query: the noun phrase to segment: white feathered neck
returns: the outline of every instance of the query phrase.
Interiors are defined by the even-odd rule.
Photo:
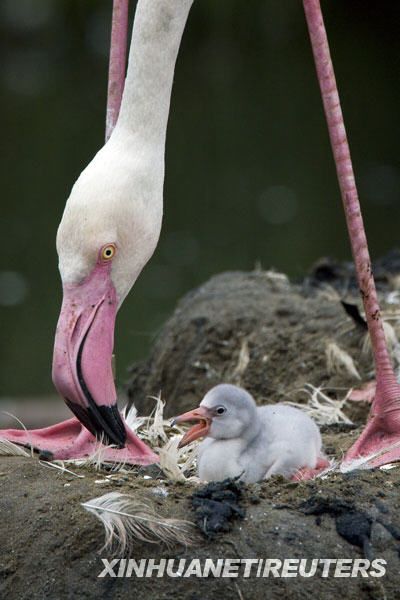
[[[175,64],[184,28],[193,0],[139,0],[136,11],[129,56],[128,69],[119,117],[115,131],[117,135],[132,135],[136,138],[144,138],[147,143],[152,142],[157,144],[159,151],[164,144],[167,125]]]
[[[186,20],[193,0],[139,0],[135,16],[125,88],[118,122],[109,140],[78,178],[68,199],[57,237],[60,272],[64,283],[78,283],[93,269],[100,247],[111,242],[117,245],[118,250],[112,266],[112,276],[120,305],[132,286],[140,272],[153,253],[158,241],[162,221],[165,141],[175,63]]]

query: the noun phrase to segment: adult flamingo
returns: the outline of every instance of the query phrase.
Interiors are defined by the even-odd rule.
[[[346,218],[359,286],[364,306],[373,353],[376,373],[376,391],[367,425],[359,438],[346,454],[344,464],[349,463],[360,457],[370,457],[370,466],[378,466],[400,459],[400,386],[397,380],[392,366],[383,328],[382,321],[361,212],[342,112],[320,4],[320,0],[303,0],[304,8],[310,36],[323,102]]]
[[[139,0],[131,49],[126,91],[118,125],[110,141],[81,175],[68,202],[58,236],[61,272],[64,283],[64,300],[56,340],[53,374],[56,385],[78,417],[93,434],[102,433],[109,440],[120,446],[131,442],[137,449],[130,457],[139,462],[150,462],[155,456],[126,429],[116,408],[110,361],[115,313],[153,251],[158,238],[162,202],[153,202],[143,207],[143,198],[128,209],[130,224],[144,225],[137,230],[144,246],[140,249],[129,241],[128,234],[121,235],[122,249],[115,242],[105,241],[98,249],[97,262],[93,250],[97,227],[109,236],[116,233],[114,207],[120,213],[125,189],[142,176],[157,198],[162,188],[163,170],[159,159],[163,156],[166,125],[175,59],[183,29],[192,1],[173,2],[153,0],[152,9],[157,12],[161,6],[176,10],[179,26],[164,48],[173,54],[167,73],[166,97],[142,94],[158,88],[157,75],[165,75],[161,45],[150,36],[146,44],[140,34],[157,32],[151,26],[162,21],[140,20],[140,13],[150,12],[150,1]],[[373,350],[376,370],[377,388],[369,422],[359,439],[346,455],[346,462],[361,456],[373,455],[372,466],[400,459],[400,389],[391,364],[384,334],[342,114],[319,0],[303,0],[318,74],[360,288],[363,299]],[[36,433],[2,432],[6,438],[21,441],[28,435],[28,441],[39,447],[52,448],[54,456],[60,458],[85,453],[95,439],[83,430],[76,441],[78,421],[72,421]],[[159,60],[157,68],[146,74],[141,58],[154,59],[153,48]],[[104,182],[102,169],[111,174],[105,191],[99,188]],[[154,163],[159,176],[149,176],[149,163],[157,157]],[[59,445],[63,436],[72,442],[66,449]],[[148,151],[156,139],[160,153]],[[134,50],[135,31],[142,57]],[[114,106],[111,112],[111,127],[117,111]],[[126,185],[116,181],[116,173],[120,176]],[[75,279],[83,279],[83,284],[77,285]],[[136,175],[128,177],[130,167]],[[95,396],[91,393],[94,388],[99,393]],[[127,265],[134,267],[127,273]],[[109,197],[116,192],[115,200]]]
[[[63,302],[56,332],[53,363],[53,380],[57,389],[77,418],[44,429],[31,431],[10,430],[2,431],[1,436],[16,443],[27,444],[46,452],[48,457],[63,459],[82,457],[93,453],[99,436],[105,443],[118,447],[104,449],[103,459],[148,464],[157,461],[157,456],[129,430],[118,411],[111,364],[116,313],[157,245],[162,221],[165,141],[175,63],[185,25],[193,0],[139,0],[135,16],[128,67],[119,116],[110,138],[78,178],[67,202],[57,235],[57,246],[63,290]],[[106,135],[110,134],[117,117],[125,67],[124,42],[127,20],[127,0],[115,0],[111,51],[109,96]]]

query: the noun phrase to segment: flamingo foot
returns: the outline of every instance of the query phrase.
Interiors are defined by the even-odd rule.
[[[329,460],[324,457],[319,457],[315,468],[304,467],[298,470],[291,478],[292,481],[300,481],[309,480],[314,478],[328,468],[330,464]]]
[[[370,419],[360,436],[353,446],[348,450],[342,463],[342,467],[347,468],[353,465],[356,466],[358,461],[364,463],[370,467],[378,467],[393,462],[400,461],[400,406],[385,415],[373,415]]]
[[[375,397],[376,393],[376,381],[374,380],[366,383],[359,388],[354,388],[349,395],[347,399],[351,401],[359,402],[357,401],[372,403]]]
[[[158,456],[131,431],[125,423],[127,435],[126,444],[122,449],[103,445],[76,418],[72,418],[55,425],[41,429],[31,430],[20,430],[14,429],[0,430],[0,437],[16,444],[31,448],[39,452],[40,457],[46,460],[58,460],[85,459],[95,454],[101,448],[99,456],[102,463],[120,463],[148,465],[159,461]]]

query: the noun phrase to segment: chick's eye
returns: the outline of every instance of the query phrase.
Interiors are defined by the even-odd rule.
[[[217,407],[215,411],[217,415],[221,415],[225,413],[226,412],[226,408],[224,406],[220,406],[218,407]]]
[[[102,254],[102,259],[107,261],[108,260],[112,259],[114,257],[116,249],[114,245],[110,244],[110,245],[105,246],[102,250],[101,256]]]

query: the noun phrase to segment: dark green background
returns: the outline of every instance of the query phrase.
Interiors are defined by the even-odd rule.
[[[123,380],[128,363],[146,355],[150,343],[180,296],[215,273],[229,269],[252,269],[257,262],[299,276],[321,255],[349,258],[349,248],[328,139],[300,0],[195,0],[178,61],[167,141],[164,226],[158,249],[121,309],[116,332],[119,378]],[[1,28],[0,100],[2,153],[0,285],[1,335],[0,362],[0,396],[42,394],[52,391],[50,372],[53,336],[61,299],[55,244],[56,229],[72,183],[103,142],[107,64],[111,0],[3,0],[0,4]],[[396,245],[400,238],[400,183],[398,130],[400,95],[400,2],[379,0],[326,0],[323,4],[372,253],[376,257]]]

